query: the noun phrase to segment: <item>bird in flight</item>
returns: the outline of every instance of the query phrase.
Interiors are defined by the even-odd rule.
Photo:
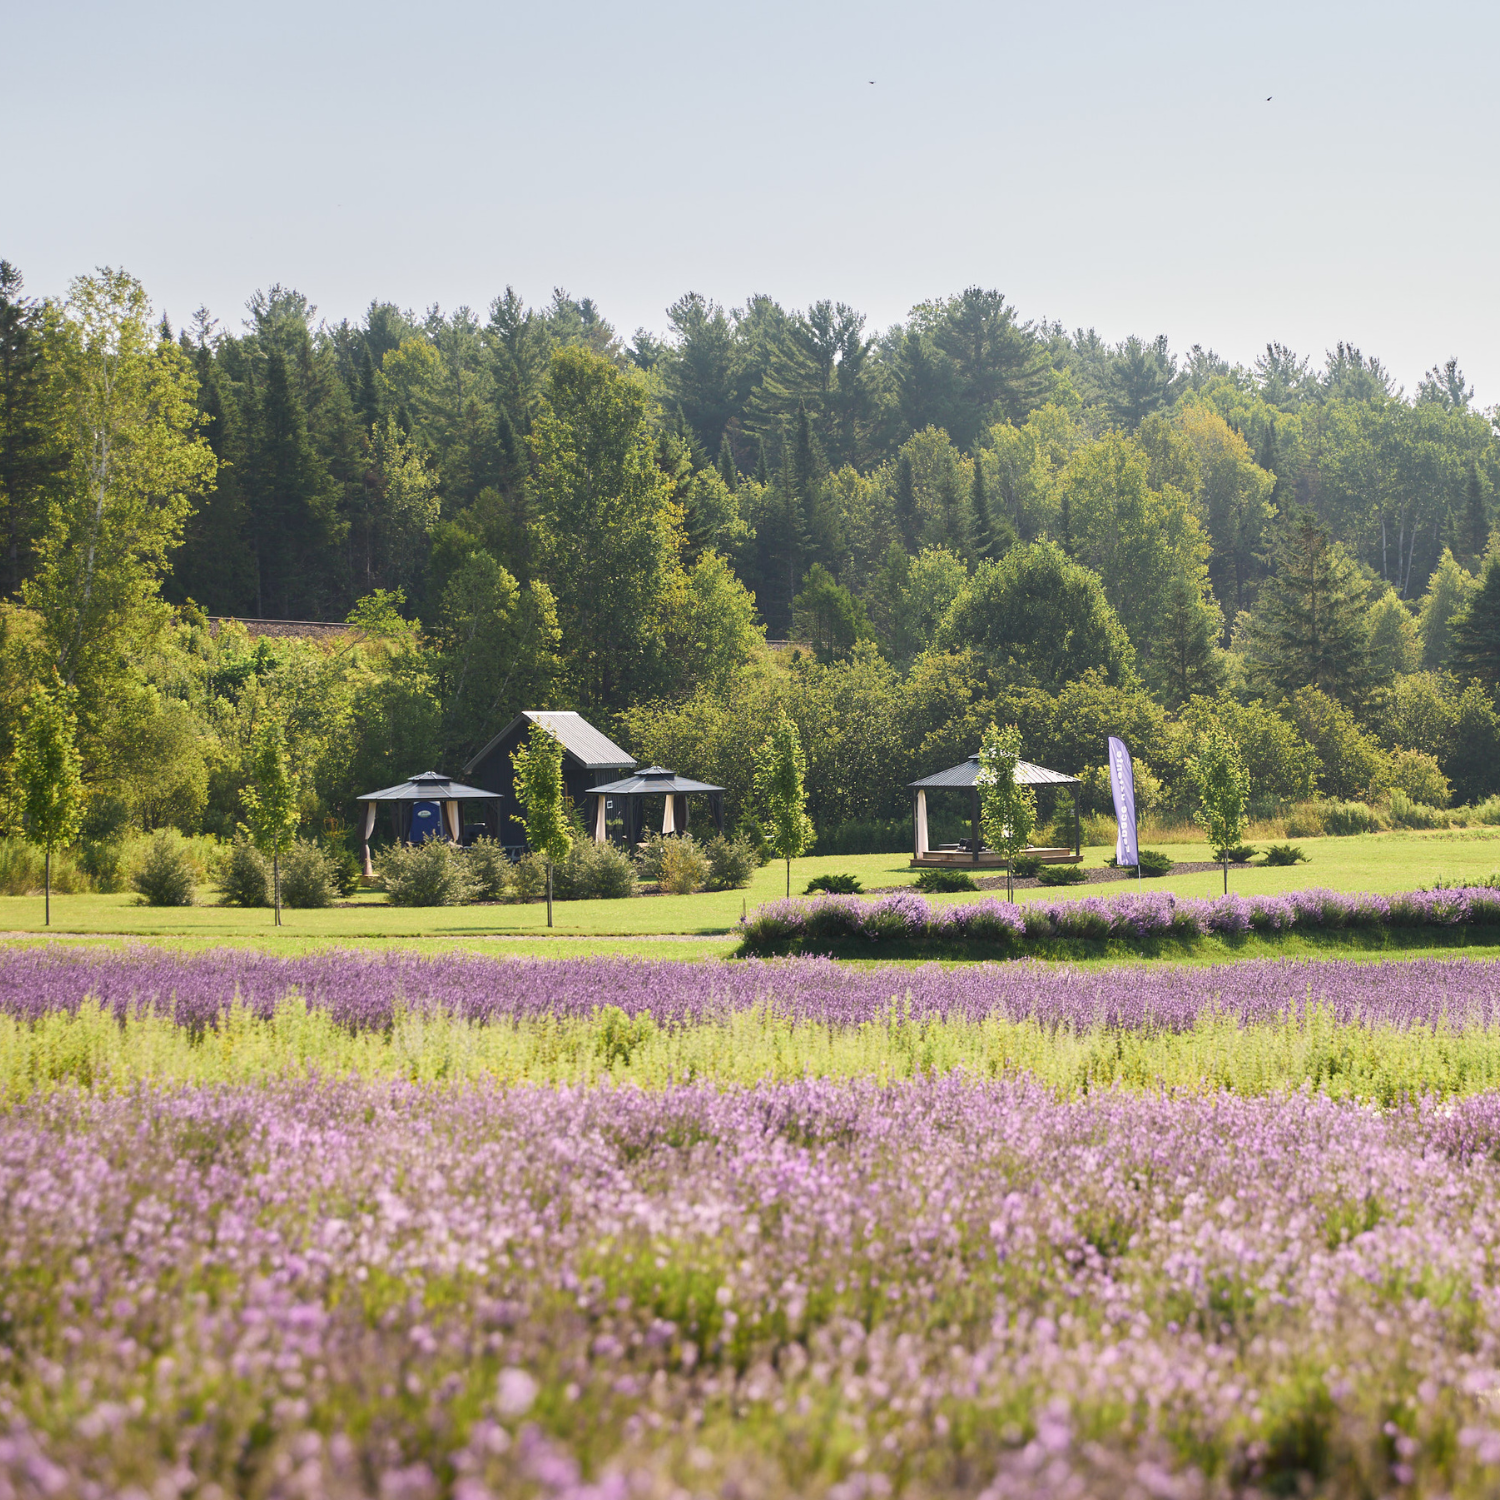
[[[1273,96],[1267,96],[1266,102],[1271,102]]]

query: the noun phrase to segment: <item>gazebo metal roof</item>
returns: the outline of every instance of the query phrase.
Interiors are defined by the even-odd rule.
[[[724,788],[690,779],[658,766],[652,766],[618,781],[589,788],[588,795],[622,796],[670,793],[674,794],[721,793]]]
[[[970,756],[965,762],[908,784],[911,790],[925,790],[949,788],[967,788],[976,786],[980,767],[978,754]],[[1016,782],[1025,785],[1078,785],[1080,779],[1023,761],[1017,761]]]
[[[401,784],[357,797],[355,802],[375,802],[495,800],[497,794],[459,783],[440,773],[430,771],[413,776]]]

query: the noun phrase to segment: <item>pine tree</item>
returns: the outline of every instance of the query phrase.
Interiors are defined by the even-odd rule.
[[[1477,588],[1469,598],[1464,609],[1452,622],[1450,659],[1454,673],[1461,681],[1476,679],[1492,689],[1500,685],[1500,558],[1492,554],[1487,560]]]
[[[1476,561],[1483,557],[1488,547],[1489,537],[1489,519],[1484,490],[1484,484],[1475,459],[1471,456],[1465,485],[1464,548]]]
[[[970,502],[971,516],[970,521],[972,554],[976,562],[994,556],[990,509],[982,459],[976,452],[973,462],[973,473]]]
[[[899,537],[908,553],[915,553],[917,546],[917,512],[913,466],[910,455],[904,452],[898,456],[895,480],[894,502],[895,516]]]
[[[23,277],[11,263],[0,259],[0,549],[0,597],[11,596],[34,566],[33,548],[43,529],[48,491],[65,469],[68,455],[62,438],[60,405],[51,395],[45,364],[45,312],[34,299],[22,298]]]
[[[1169,707],[1177,707],[1193,696],[1213,697],[1221,685],[1223,673],[1216,647],[1223,620],[1218,608],[1184,572],[1177,572],[1169,584],[1158,634],[1153,642],[1148,668],[1152,683]]]
[[[1342,548],[1332,542],[1311,512],[1295,515],[1277,547],[1275,576],[1262,591],[1260,608],[1251,626],[1252,674],[1271,689],[1289,695],[1306,686],[1314,686],[1346,705],[1359,701],[1366,684],[1366,589],[1354,565]]]
[[[757,437],[757,457],[754,477],[761,486],[769,486],[771,482],[771,469],[767,447],[764,434]]]
[[[732,444],[726,431],[722,439],[717,462],[718,472],[726,487],[732,492],[738,489],[739,475]]]

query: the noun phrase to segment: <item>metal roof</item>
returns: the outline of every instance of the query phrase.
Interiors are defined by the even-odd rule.
[[[909,789],[918,790],[949,788],[967,788],[976,785],[979,771],[979,758],[976,753],[961,764],[908,784]],[[1019,784],[1027,785],[1078,784],[1079,778],[1067,775],[1023,761],[1018,761],[1016,777]]]
[[[438,800],[495,800],[497,793],[477,789],[454,781],[440,773],[430,771],[413,776],[404,783],[355,798],[356,802],[388,802]]]
[[[724,788],[683,777],[658,766],[654,766],[616,782],[587,789],[590,794],[618,795],[675,793],[674,794],[723,792]]]
[[[558,739],[566,752],[587,770],[624,769],[638,764],[633,758],[575,711],[522,711],[469,760],[463,769],[468,774],[503,740],[519,725],[526,721],[543,725]]]

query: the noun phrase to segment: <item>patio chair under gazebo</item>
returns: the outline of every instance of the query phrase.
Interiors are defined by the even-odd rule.
[[[1005,868],[1005,857],[983,846],[978,785],[979,757],[976,753],[963,763],[909,784],[913,797],[913,867],[934,868],[973,866]],[[1073,847],[1028,847],[1025,854],[1044,863],[1078,863],[1081,859],[1081,835],[1078,804],[1078,778],[1019,760],[1015,777],[1020,784],[1034,786],[1072,787],[1074,836]],[[931,848],[928,837],[927,794],[933,791],[966,794],[971,832],[968,839]]]
[[[359,797],[356,802],[364,805],[362,833],[364,875],[373,876],[370,845],[379,805],[390,807],[393,834],[398,842],[421,843],[432,837],[445,838],[457,843],[464,838],[460,804],[481,801],[499,805],[496,793],[455,782],[440,773],[431,771],[413,776],[403,783]]]
[[[683,777],[661,767],[652,766],[620,780],[588,789],[588,794],[596,798],[592,837],[599,843],[607,842],[609,814],[615,801],[621,803],[626,845],[635,845],[642,836],[646,797],[664,797],[661,830],[662,834],[685,833],[689,828],[689,798],[706,795],[718,833],[724,832],[724,788]]]

